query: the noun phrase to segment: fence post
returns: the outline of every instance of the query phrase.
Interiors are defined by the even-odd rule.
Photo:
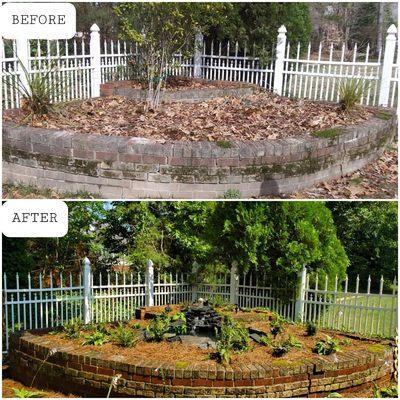
[[[27,76],[25,74],[21,65],[22,64],[29,73],[30,71],[29,59],[30,53],[30,47],[29,40],[25,39],[16,39],[16,55],[19,60],[17,64],[17,68],[20,81],[24,88],[29,91]]]
[[[302,270],[298,273],[299,283],[299,289],[297,294],[297,298],[295,306],[295,321],[300,321],[302,324],[304,321],[304,300],[306,285],[307,268],[303,265]]]
[[[278,30],[277,42],[276,49],[276,57],[274,75],[274,84],[273,89],[275,94],[282,95],[283,87],[283,82],[284,60],[286,44],[286,32],[287,32],[286,28],[283,24]]]
[[[202,76],[202,58],[203,40],[203,36],[201,32],[197,32],[195,36],[194,58],[194,68],[193,73],[195,78],[201,78]]]
[[[154,304],[154,273],[153,262],[150,260],[147,261],[145,276],[145,305],[148,306],[153,306]]]
[[[194,260],[192,267],[193,284],[192,285],[192,301],[193,303],[197,301],[198,297],[198,293],[197,295],[198,289],[197,273],[199,266],[199,264],[195,261]],[[195,279],[197,280],[194,280]]]
[[[85,324],[90,324],[92,319],[91,300],[91,272],[90,261],[86,256],[83,262],[83,284],[84,288],[83,292],[84,298],[83,319]]]
[[[230,272],[230,303],[233,304],[238,304],[239,286],[238,265],[237,261],[233,261],[232,264]]]
[[[90,45],[91,67],[91,97],[100,97],[101,73],[101,68],[100,45],[100,30],[97,24],[93,24],[90,29],[91,33],[90,34]]]
[[[392,70],[394,59],[395,50],[396,42],[396,38],[397,28],[393,23],[388,29],[386,38],[381,78],[379,96],[379,106],[387,107],[389,98],[390,87],[392,75]]]

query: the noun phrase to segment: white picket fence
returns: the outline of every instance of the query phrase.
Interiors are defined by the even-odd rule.
[[[26,287],[21,287],[19,275],[16,273],[15,287],[10,288],[7,283],[7,277],[4,273],[2,302],[3,312],[3,352],[7,352],[10,333],[21,329],[37,329],[61,326],[67,321],[73,318],[81,318],[85,323],[96,322],[109,322],[133,319],[136,308],[147,306],[159,306],[195,301],[201,297],[209,299],[218,297],[232,304],[237,304],[241,307],[252,308],[263,307],[277,312],[290,321],[313,321],[321,327],[373,335],[394,336],[397,326],[397,282],[393,282],[392,294],[384,294],[382,277],[379,292],[375,294],[371,293],[371,282],[369,278],[366,293],[359,292],[359,279],[357,279],[355,292],[348,292],[349,283],[347,277],[342,286],[336,277],[334,289],[329,289],[328,278],[324,280],[321,288],[317,278],[314,288],[310,288],[310,277],[304,267],[299,275],[298,284],[284,287],[277,282],[273,285],[268,283],[264,277],[254,274],[238,276],[237,265],[233,264],[229,274],[219,276],[215,283],[189,283],[187,274],[155,274],[152,261],[148,261],[145,274],[110,273],[93,277],[89,260],[85,259],[82,273],[76,276],[59,274],[40,275],[34,279],[28,274]]]
[[[316,100],[338,101],[340,81],[358,77],[368,82],[361,101],[364,105],[398,107],[398,81],[399,55],[397,49],[396,28],[393,24],[388,30],[384,50],[380,49],[378,59],[371,59],[369,44],[362,52],[356,45],[350,53],[343,47],[338,53],[332,44],[326,49],[321,43],[316,57],[311,52],[311,45],[306,49],[304,57],[301,45],[293,46],[286,41],[286,29],[283,25],[278,31],[277,44],[271,49],[269,60],[262,60],[258,57],[249,54],[245,45],[242,50],[237,43],[212,43],[208,47],[200,34],[196,37],[193,57],[185,60],[182,54],[176,54],[172,64],[167,69],[167,74],[203,78],[212,80],[238,81],[256,84],[265,89],[286,96]],[[58,102],[95,97],[100,95],[100,84],[109,81],[131,79],[135,72],[132,66],[140,55],[136,45],[120,41],[101,40],[98,26],[94,24],[91,29],[90,41],[72,39],[61,41],[12,41],[2,40],[0,47],[3,81],[1,94],[3,109],[20,108],[20,96],[15,87],[18,75],[22,82],[27,83],[20,64],[25,65],[31,75],[46,72],[53,64],[57,67],[50,75],[50,79],[59,80],[65,89],[55,94],[53,100]]]

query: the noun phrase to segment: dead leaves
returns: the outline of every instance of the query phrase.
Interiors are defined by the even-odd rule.
[[[369,116],[372,112],[363,107],[356,115],[349,116],[343,113],[338,105],[301,100],[295,100],[264,92],[244,97],[224,97],[198,103],[178,103],[162,104],[159,110],[145,111],[142,103],[119,96],[92,99],[71,102],[61,109],[61,113],[52,115],[35,121],[35,126],[50,128],[71,129],[77,132],[98,134],[143,137],[158,141],[189,141],[252,140],[274,139],[306,136],[312,132],[346,124],[353,124]],[[197,85],[201,83],[177,79],[170,84]],[[219,83],[206,84],[206,88],[223,84]],[[10,119],[20,118],[10,114]],[[230,82],[224,82],[225,87]]]

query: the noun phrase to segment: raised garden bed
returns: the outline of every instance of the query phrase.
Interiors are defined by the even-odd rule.
[[[3,140],[4,180],[73,192],[84,191],[106,198],[212,198],[232,196],[244,198],[295,192],[321,182],[350,173],[377,159],[394,137],[396,124],[395,111],[362,108],[352,115],[343,114],[338,105],[283,98],[268,93],[258,93],[244,96],[222,97],[193,104],[170,103],[162,105],[159,111],[144,113],[142,103],[119,96],[109,97],[71,103],[63,108],[60,114],[37,120],[28,126],[15,126],[21,119],[20,112],[9,112],[4,116]],[[217,90],[205,87],[195,91]],[[182,95],[185,89],[171,91]]]
[[[67,339],[63,333],[51,334],[47,331],[34,331],[14,334],[11,339],[10,356],[12,373],[27,384],[38,370],[37,382],[44,386],[59,390],[73,387],[76,393],[86,396],[104,396],[113,376],[121,374],[113,393],[122,396],[153,397],[181,397],[224,396],[267,397],[324,396],[328,393],[356,387],[378,379],[388,378],[393,365],[392,346],[389,341],[380,341],[341,334],[337,332],[318,331],[315,336],[307,336],[303,325],[285,324],[283,336],[293,335],[303,346],[281,357],[274,357],[269,347],[251,341],[249,350],[234,355],[230,364],[222,364],[213,359],[214,349],[203,350],[195,346],[182,343],[165,341],[159,342],[139,341],[134,348],[124,348],[108,342],[99,346],[82,345],[83,339]],[[240,312],[231,316],[247,327],[268,333],[270,329],[269,313]],[[312,352],[312,348],[318,340],[325,338],[327,333],[338,341],[342,351],[322,357]],[[57,349],[53,356],[48,357],[50,349]],[[148,321],[140,321],[141,327],[147,326]],[[130,321],[132,327],[138,321]]]

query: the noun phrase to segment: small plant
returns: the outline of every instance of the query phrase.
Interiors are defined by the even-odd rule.
[[[82,331],[83,325],[82,320],[79,318],[73,318],[75,319],[71,319],[64,325],[63,329],[64,327],[65,336],[70,339],[76,339],[80,338],[81,334],[81,329]]]
[[[266,346],[270,346],[272,342],[271,338],[267,335],[264,335],[260,337],[261,344],[262,344]]]
[[[276,338],[276,336],[284,331],[284,324],[286,321],[282,316],[276,313],[273,313],[271,316],[270,327],[271,334]]]
[[[233,352],[240,352],[244,351],[248,349],[249,342],[249,338],[247,329],[237,323],[229,316],[225,316],[220,332],[217,336],[217,356],[218,360],[222,363],[229,363]]]
[[[350,79],[346,79],[341,81],[339,85],[339,102],[343,110],[348,113],[352,112],[356,105],[356,104],[360,103],[364,93],[369,89],[369,83],[359,78],[352,78]]]
[[[178,325],[174,325],[174,333],[176,333],[178,335],[183,335],[187,333],[187,329],[186,318],[185,314],[183,312],[179,312],[174,315],[173,314],[172,320],[174,321],[178,321],[181,323]]]
[[[313,350],[316,353],[320,355],[327,355],[340,351],[338,340],[331,338],[330,336],[326,335],[326,339],[321,340],[317,342]]]
[[[375,382],[372,383],[373,387],[373,390],[374,398],[398,398],[398,389],[397,385],[393,385],[389,387],[385,387],[381,388],[378,387]]]
[[[39,391],[32,391],[22,388],[21,389],[13,388],[14,393],[15,397],[20,398],[39,398],[44,397],[44,393]]]
[[[160,315],[162,316],[158,316],[152,320],[149,324],[146,329],[146,335],[148,339],[154,341],[158,342],[162,341],[165,334],[169,331],[170,323],[170,319],[169,317],[165,315]]]
[[[121,322],[118,326],[112,333],[112,337],[115,342],[119,345],[123,347],[132,347],[136,345],[139,339],[137,333],[133,330],[124,326]]]
[[[227,199],[237,199],[241,197],[241,192],[237,189],[228,189],[223,193],[222,198]]]
[[[131,326],[133,329],[140,329],[141,327],[140,323],[138,322],[133,323]]]
[[[272,355],[276,357],[280,357],[289,352],[294,348],[301,348],[302,344],[296,339],[293,336],[289,335],[289,337],[282,341],[275,343],[272,344]]]
[[[317,331],[317,327],[315,323],[310,321],[311,322],[307,322],[306,327],[306,334],[309,336],[315,336]]]
[[[224,300],[222,296],[218,295],[214,297],[210,302],[213,307],[218,308],[226,307],[229,303],[225,299]]]
[[[106,334],[102,332],[98,331],[96,331],[91,334],[87,336],[85,342],[84,341],[83,345],[89,345],[100,346],[107,342],[108,340],[108,338]]]
[[[344,346],[348,346],[352,345],[352,343],[351,339],[347,338],[345,338],[339,343],[342,344]]]
[[[330,393],[327,397],[328,398],[342,398],[342,395],[341,394],[336,392],[334,392]]]

